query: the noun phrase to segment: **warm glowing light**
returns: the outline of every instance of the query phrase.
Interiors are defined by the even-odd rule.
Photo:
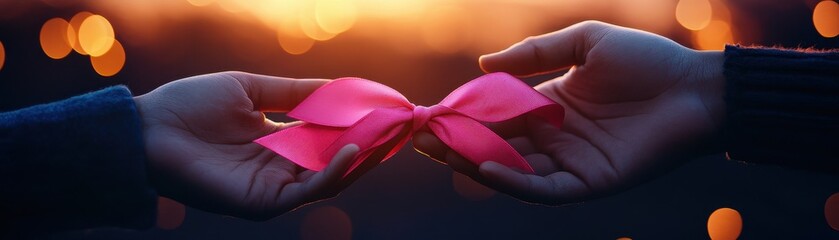
[[[110,49],[114,42],[114,31],[109,21],[100,15],[92,15],[83,21],[78,31],[78,42],[82,49],[91,56],[100,56],[106,53]]]
[[[301,16],[299,20],[300,27],[305,35],[310,38],[316,40],[321,41],[325,41],[330,39],[336,36],[336,34],[331,33],[324,30],[319,26],[314,17],[314,14],[309,16]]]
[[[472,34],[469,24],[471,19],[468,12],[456,7],[448,6],[438,8],[429,13],[423,26],[422,31],[423,38],[429,47],[441,53],[454,53],[466,47],[471,42]]]
[[[40,42],[42,49],[46,55],[53,59],[61,59],[68,55],[73,50],[67,38],[67,32],[70,24],[65,20],[60,18],[52,18],[44,23],[40,32]]]
[[[206,6],[211,4],[215,1],[213,0],[187,0],[189,3],[195,6]]]
[[[218,0],[218,2],[222,9],[223,9],[228,12],[233,13],[237,13],[245,11],[246,9],[244,5],[243,1],[235,0]]]
[[[834,230],[839,231],[839,193],[834,193],[826,200],[825,207],[824,211],[826,220],[829,226]]]
[[[123,46],[119,42],[115,40],[110,50],[106,53],[100,56],[91,56],[91,63],[94,69],[99,75],[107,77],[112,76],[118,73],[123,67],[125,63],[126,57]]]
[[[739,212],[730,208],[720,208],[713,212],[709,217],[707,225],[709,235],[712,240],[730,240],[737,239],[741,232],[742,228],[742,220]]]
[[[710,2],[707,0],[680,0],[676,7],[676,20],[684,27],[691,30],[699,30],[704,28],[711,22],[712,14],[712,8]]]
[[[68,41],[74,50],[78,53],[84,55],[88,55],[80,45],[78,39],[78,32],[84,20],[93,15],[93,14],[89,12],[84,11],[76,14],[71,18],[70,22],[70,27],[67,31],[67,37]]]
[[[5,60],[5,49],[1,41],[0,44],[0,70],[2,70]]]
[[[352,227],[351,220],[347,214],[342,210],[336,207],[330,206],[325,206],[311,211],[303,218],[301,225],[301,239],[306,240],[349,240],[352,236]]]
[[[158,203],[157,226],[162,229],[171,230],[178,228],[183,222],[185,218],[185,206],[180,203],[165,197],[158,197]]]
[[[713,20],[707,27],[693,33],[693,41],[695,48],[703,50],[723,50],[726,43],[732,43],[733,39],[732,32],[728,23],[720,20]]]
[[[320,28],[329,33],[336,34],[346,31],[352,27],[356,20],[357,14],[354,4],[348,0],[320,0],[316,3],[315,10],[315,17]]]
[[[491,197],[495,194],[495,191],[477,182],[465,175],[455,172],[453,172],[452,180],[454,189],[458,194],[467,199],[475,201],[483,200],[487,199]]]
[[[280,45],[283,50],[290,54],[297,55],[303,54],[307,52],[311,49],[314,44],[315,40],[305,37],[286,36],[281,33],[278,36],[278,40]]]
[[[818,32],[824,37],[831,38],[839,35],[839,3],[832,0],[825,0],[818,3],[815,8],[813,14],[813,22]]]
[[[626,237],[621,237],[619,238],[615,239],[617,240],[632,240],[632,238]]]

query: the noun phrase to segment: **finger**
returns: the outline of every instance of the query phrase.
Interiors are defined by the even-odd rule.
[[[320,79],[296,79],[254,74],[242,72],[223,72],[228,76],[232,77],[240,82],[248,96],[254,104],[254,110],[266,112],[286,112],[291,110],[319,87],[328,82],[328,80]]]
[[[520,76],[527,76],[557,71],[567,68],[573,65],[581,65],[585,63],[585,56],[596,41],[590,36],[610,26],[607,24],[594,21],[585,21],[555,32],[528,38],[521,42],[517,43],[506,49],[496,53],[486,55],[479,57],[479,63],[484,72],[506,72]]]
[[[454,170],[468,176],[472,177],[473,179],[480,178],[481,176],[478,171],[478,166],[472,162],[468,160],[456,152],[454,151],[447,151],[445,158],[448,165],[450,167]]]
[[[538,153],[526,155],[525,160],[531,165],[534,170],[536,175],[541,176],[546,176],[559,171],[560,169],[557,167],[552,158],[544,154]]]
[[[446,145],[434,135],[430,133],[421,131],[416,133],[413,137],[412,142],[415,150],[420,153],[440,163],[445,164],[446,162],[445,155],[447,151],[450,151],[450,148]]]
[[[483,183],[495,189],[527,202],[555,205],[577,202],[587,198],[590,194],[588,187],[579,178],[568,172],[557,172],[545,177],[534,175],[519,173],[498,163],[492,162],[484,162],[479,168],[480,173],[483,177]]]
[[[374,168],[386,158],[391,151],[396,150],[396,146],[401,142],[408,133],[406,130],[405,132],[401,133],[394,138],[383,144],[378,147],[373,153],[366,157],[361,164],[360,164],[348,174],[345,175],[341,181],[341,188],[347,187],[349,185],[353,183],[366,173]]]
[[[310,201],[332,196],[337,193],[336,191],[341,189],[333,189],[337,182],[339,182],[344,174],[352,164],[360,148],[354,144],[348,144],[339,150],[324,170],[314,174],[312,177],[307,179],[300,187],[300,192],[311,197],[307,200],[303,201]]]

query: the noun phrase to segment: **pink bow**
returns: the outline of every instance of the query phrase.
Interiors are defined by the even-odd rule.
[[[392,156],[407,142],[416,131],[426,126],[443,142],[456,152],[477,165],[485,161],[493,161],[515,168],[533,173],[532,167],[505,141],[480,122],[498,122],[510,119],[529,112],[559,128],[564,117],[564,108],[516,78],[505,73],[491,73],[473,80],[455,90],[438,104],[428,107],[413,105],[397,91],[379,83],[359,78],[341,78],[326,84],[315,91],[287,115],[306,122],[298,126],[287,128],[254,141],[272,150],[305,168],[318,171],[325,168],[340,148],[351,143],[358,145],[360,149],[355,161],[347,173],[351,172],[383,144],[400,135],[404,136],[382,161]]]

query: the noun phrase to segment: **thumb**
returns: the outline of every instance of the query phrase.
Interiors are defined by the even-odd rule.
[[[590,49],[596,44],[595,34],[611,27],[612,25],[596,21],[586,21],[571,26],[558,31],[538,36],[530,37],[499,52],[485,55],[479,57],[479,64],[484,72],[505,72],[519,76],[529,76],[561,70],[576,65],[581,65],[585,63],[585,58]]]

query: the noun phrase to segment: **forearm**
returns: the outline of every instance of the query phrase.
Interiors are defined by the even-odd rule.
[[[723,135],[726,149],[731,159],[757,163],[771,163],[791,167],[839,173],[839,145],[835,139],[839,134],[839,52],[806,52],[786,50],[747,48],[736,46],[728,46],[726,50],[725,72],[726,80],[725,97],[726,109]]]
[[[156,205],[156,195],[148,182],[145,169],[145,156],[139,119],[130,92],[124,87],[113,87],[107,89],[57,102],[0,114],[0,186],[0,215],[3,219],[3,230],[18,231],[48,231],[106,226],[137,228],[147,228],[153,223]]]

